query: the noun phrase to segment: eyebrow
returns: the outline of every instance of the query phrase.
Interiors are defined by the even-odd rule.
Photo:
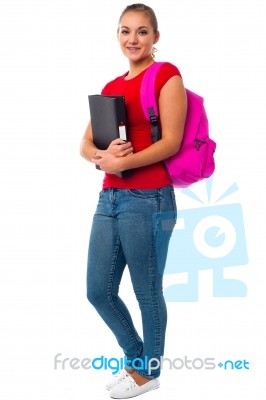
[[[149,28],[145,26],[142,26],[137,29],[143,29],[144,28],[149,30]],[[122,28],[131,29],[129,27],[125,26],[121,26],[121,30]]]

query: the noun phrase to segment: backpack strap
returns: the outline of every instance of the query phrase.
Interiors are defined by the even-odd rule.
[[[154,143],[160,139],[160,133],[158,123],[158,109],[156,100],[155,89],[155,83],[158,72],[161,67],[165,62],[155,62],[148,67],[143,77],[140,90],[140,98],[143,111],[146,118],[151,124],[152,136],[152,142]]]

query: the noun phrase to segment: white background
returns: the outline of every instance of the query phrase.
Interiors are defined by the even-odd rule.
[[[57,353],[69,358],[121,357],[122,353],[107,328],[87,301],[85,284],[87,248],[91,220],[101,185],[102,174],[79,156],[79,144],[89,118],[87,94],[99,93],[104,84],[127,70],[127,61],[120,52],[116,38],[117,20],[128,1],[42,0],[2,0],[0,4],[0,177],[1,350],[0,355],[1,399],[103,399],[109,397],[104,387],[111,371],[54,370],[53,361]],[[204,96],[213,138],[217,141],[215,193],[221,195],[233,182],[237,182],[240,191],[226,201],[240,201],[243,209],[249,257],[249,265],[231,269],[230,276],[244,280],[249,290],[246,298],[212,298],[211,270],[200,273],[198,303],[168,303],[169,320],[165,356],[172,358],[187,356],[191,358],[215,357],[216,361],[230,359],[247,359],[250,363],[250,370],[223,371],[217,368],[213,371],[165,370],[161,377],[161,390],[146,394],[144,398],[191,399],[262,399],[264,394],[263,381],[265,362],[265,295],[263,273],[265,266],[264,245],[265,201],[263,194],[265,161],[265,21],[262,0],[181,0],[177,2],[152,0],[147,4],[154,8],[158,18],[161,38],[158,44],[157,61],[171,61],[179,67],[186,86]],[[121,292],[133,313],[137,326],[141,329],[139,313],[127,273],[124,275]]]

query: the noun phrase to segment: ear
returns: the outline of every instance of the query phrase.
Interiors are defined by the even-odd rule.
[[[159,31],[155,34],[154,43],[154,44],[158,42],[160,38],[160,32]]]

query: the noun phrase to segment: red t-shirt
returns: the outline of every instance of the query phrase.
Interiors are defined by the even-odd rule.
[[[103,95],[121,95],[125,96],[127,123],[128,128],[127,131],[128,139],[132,144],[135,153],[140,151],[146,148],[152,144],[152,139],[150,122],[146,120],[145,116],[143,112],[140,100],[140,89],[142,80],[145,70],[130,80],[125,79],[127,73],[115,79],[107,84],[102,91]],[[158,162],[147,166],[132,169],[132,176],[125,178],[121,178],[114,174],[105,174],[103,182],[103,189],[109,188],[138,189],[150,189],[168,186],[171,182],[163,162]],[[159,98],[160,91],[166,82],[172,77],[177,75],[181,75],[177,67],[170,63],[164,63],[160,69],[156,78],[155,86],[157,102]]]

